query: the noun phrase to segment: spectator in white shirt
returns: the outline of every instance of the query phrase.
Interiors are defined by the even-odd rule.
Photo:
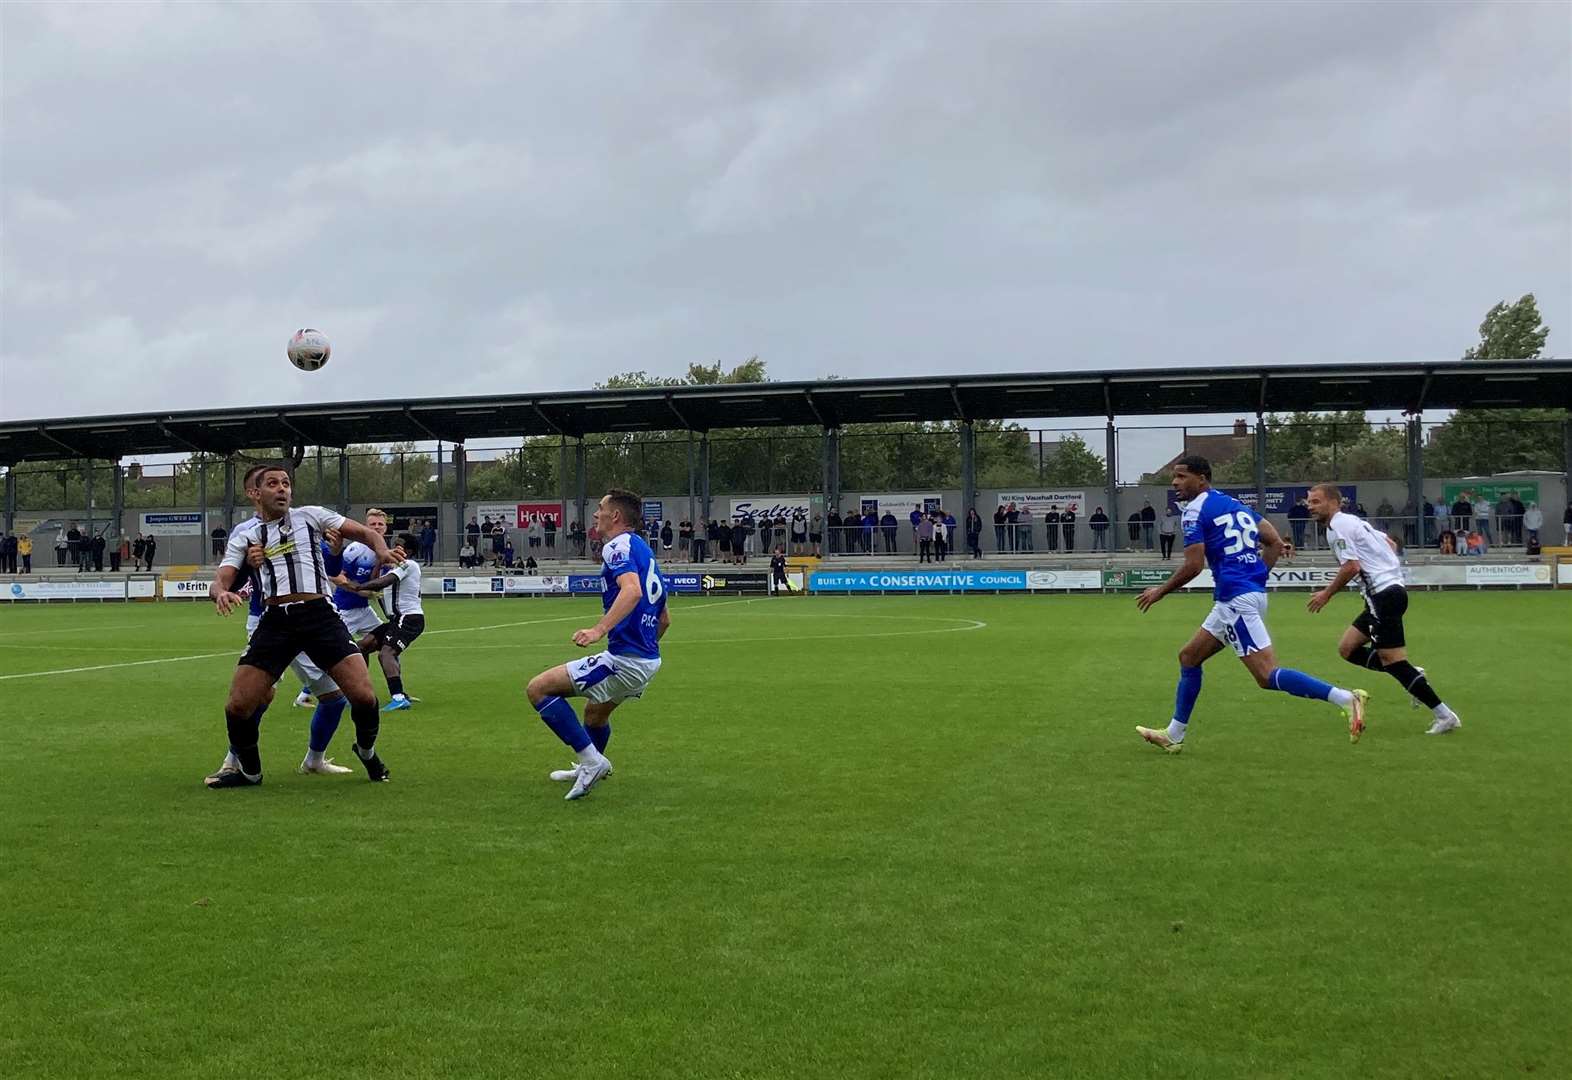
[[[1543,525],[1543,514],[1536,502],[1531,502],[1523,515],[1523,526],[1526,532],[1528,546],[1537,547],[1540,543],[1539,532]]]

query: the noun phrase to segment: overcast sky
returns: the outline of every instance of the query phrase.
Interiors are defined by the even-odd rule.
[[[1535,291],[1552,330],[1548,353],[1572,354],[1572,6],[1565,4],[632,5],[41,5],[4,3],[0,418],[577,388],[623,369],[679,374],[688,362],[764,357],[774,378],[1228,363],[1455,359],[1493,301]],[[331,336],[334,360],[316,375],[297,374],[283,358],[289,333],[309,324]]]

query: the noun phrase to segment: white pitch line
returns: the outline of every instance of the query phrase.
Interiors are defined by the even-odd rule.
[[[235,658],[238,654],[232,650],[226,652],[154,659],[47,671],[0,675],[0,681],[105,670],[224,657]]]

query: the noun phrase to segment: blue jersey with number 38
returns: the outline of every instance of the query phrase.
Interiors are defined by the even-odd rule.
[[[603,610],[609,610],[620,592],[619,577],[630,572],[637,574],[640,584],[640,599],[632,612],[610,631],[608,651],[612,654],[652,659],[659,659],[657,626],[666,602],[666,591],[653,552],[644,538],[636,533],[623,533],[606,542],[603,548]]]
[[[1214,599],[1225,601],[1247,593],[1264,592],[1270,569],[1261,555],[1259,540],[1259,515],[1238,500],[1220,490],[1208,489],[1187,504],[1183,512],[1184,544],[1204,543],[1206,559],[1214,578]]]

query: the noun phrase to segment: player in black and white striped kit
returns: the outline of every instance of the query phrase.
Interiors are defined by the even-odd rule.
[[[377,652],[392,698],[382,711],[402,711],[412,707],[402,687],[401,655],[424,631],[424,617],[420,591],[421,571],[417,561],[406,557],[402,563],[391,566],[388,571],[361,585],[350,583],[347,587],[359,594],[369,596],[380,593],[387,620],[360,641],[360,651],[368,657]],[[419,550],[417,537],[407,532],[398,536],[399,549],[404,552]]]
[[[216,774],[208,784],[211,788],[253,786],[262,783],[258,714],[279,676],[301,652],[335,681],[349,703],[357,734],[354,750],[374,782],[388,779],[388,771],[374,750],[379,729],[378,705],[366,666],[347,630],[326,596],[333,586],[320,559],[323,532],[336,528],[344,537],[367,544],[380,562],[397,564],[403,554],[389,551],[382,536],[358,522],[318,506],[291,508],[292,482],[286,465],[255,465],[245,473],[244,488],[258,515],[233,531],[209,594],[222,616],[247,603],[233,589],[249,573],[261,587],[265,610],[234,672],[225,709],[230,746],[241,766],[237,772]],[[249,547],[262,548],[262,562],[253,572],[247,565]]]

